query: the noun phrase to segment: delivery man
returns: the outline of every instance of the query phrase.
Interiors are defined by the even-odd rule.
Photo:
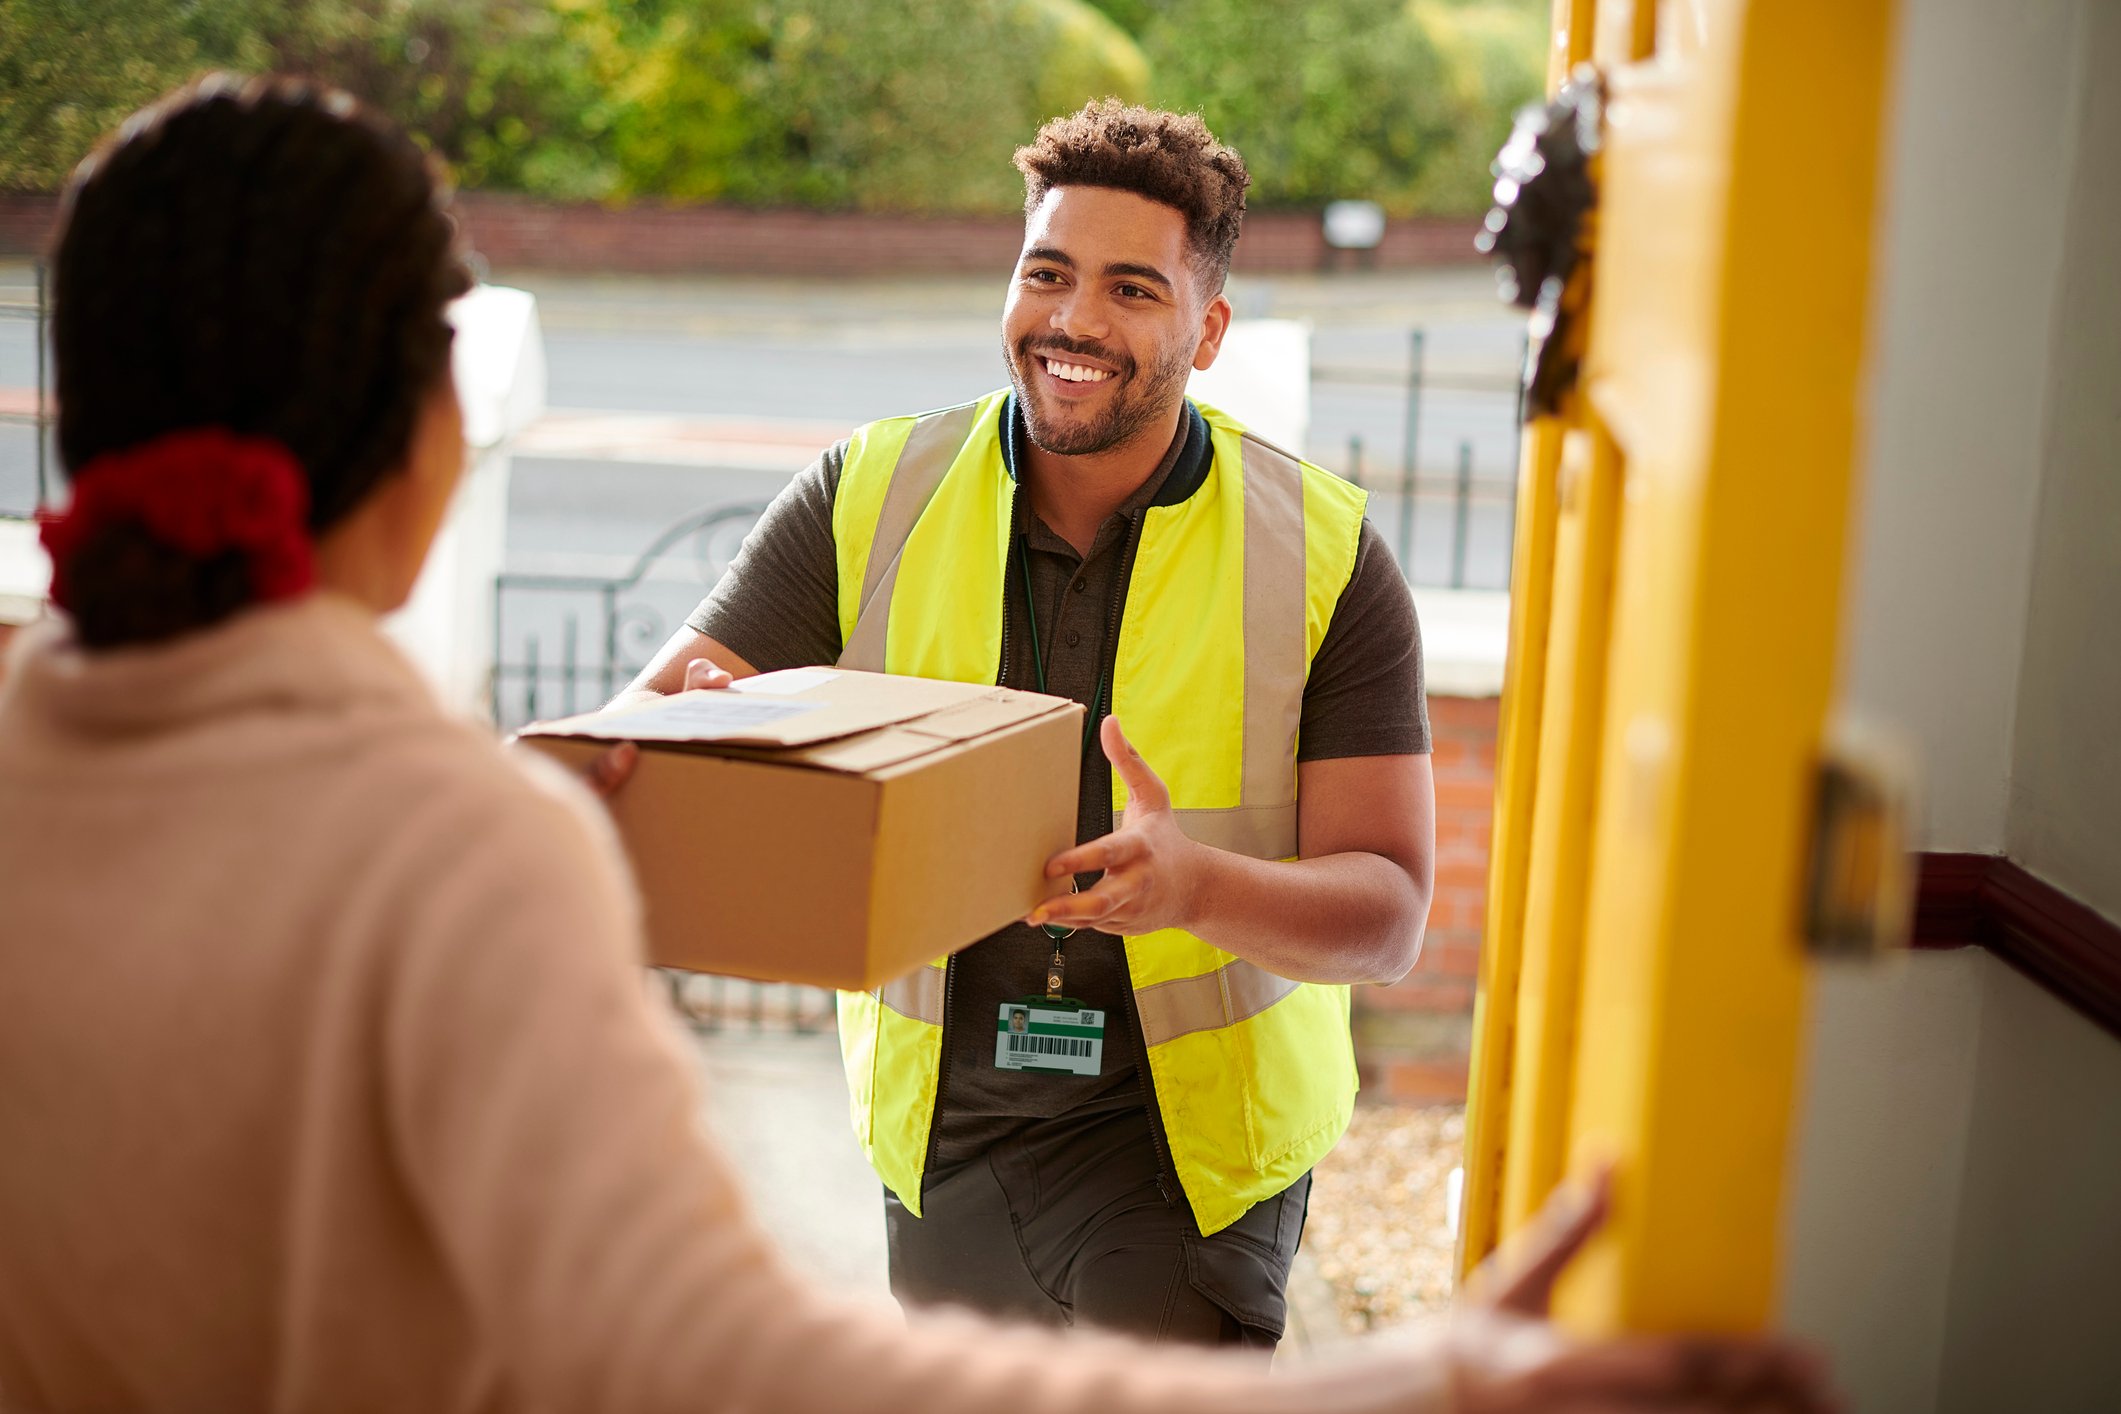
[[[892,1287],[905,1303],[952,1303],[1051,1324],[1085,1323],[1167,1340],[1272,1348],[1284,1330],[1286,1274],[1303,1226],[1311,1167],[1345,1132],[1356,1088],[1348,986],[1397,980],[1415,963],[1431,891],[1434,805],[1418,631],[1405,580],[1364,514],[1365,494],[1185,397],[1190,371],[1211,366],[1232,316],[1223,290],[1249,181],[1243,162],[1196,118],[1105,101],[1048,124],[1015,157],[1027,183],[1025,237],[1002,318],[1010,387],[954,408],[870,424],[826,452],[774,501],[715,590],[633,686],[663,693],[769,670],[823,664],[1040,690],[1087,706],[1078,840],[1047,867],[1079,888],[950,960],[841,1003],[840,1027],[859,1141],[884,1182]]]

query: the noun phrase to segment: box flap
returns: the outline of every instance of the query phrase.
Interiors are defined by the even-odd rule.
[[[906,723],[904,731],[947,741],[969,740],[1054,710],[1055,699],[1036,694],[1020,693],[1005,689],[994,689],[976,699],[930,713]]]
[[[521,734],[649,743],[692,749],[743,748],[770,750],[774,759],[844,771],[866,771],[908,760],[945,743],[972,739],[1016,722],[1072,706],[1069,700],[991,686],[809,667],[744,679],[730,689],[695,690],[640,704],[531,725]],[[885,728],[903,728],[871,742],[845,740]],[[835,743],[834,750],[817,750],[819,743]]]
[[[918,722],[886,727],[835,740],[761,755],[777,761],[851,773],[870,772],[911,761],[947,748],[949,741],[917,731]]]

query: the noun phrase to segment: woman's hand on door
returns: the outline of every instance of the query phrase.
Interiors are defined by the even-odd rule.
[[[1639,1411],[1656,1410],[1835,1411],[1841,1407],[1831,1392],[1821,1360],[1777,1337],[1651,1336],[1580,1342],[1546,1321],[1555,1281],[1604,1222],[1611,1203],[1611,1174],[1601,1169],[1588,1185],[1561,1189],[1522,1234],[1474,1273],[1452,1321],[1448,1346],[1457,1414],[1543,1414],[1547,1411]]]

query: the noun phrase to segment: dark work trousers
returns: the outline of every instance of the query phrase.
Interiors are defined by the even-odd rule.
[[[949,1305],[1050,1326],[1085,1325],[1162,1341],[1247,1348],[1271,1355],[1285,1329],[1287,1273],[1301,1237],[1311,1180],[1307,1173],[1282,1193],[1258,1203],[1229,1228],[1203,1238],[1182,1196],[1165,1199],[1146,1113],[1129,1111],[1043,1121],[976,1158],[928,1173],[923,1188],[924,1217],[916,1219],[888,1189],[885,1198],[891,1289],[907,1307]]]

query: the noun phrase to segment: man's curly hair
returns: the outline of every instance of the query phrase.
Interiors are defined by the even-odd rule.
[[[1015,151],[1014,164],[1025,175],[1027,216],[1057,186],[1098,186],[1130,192],[1178,210],[1186,219],[1188,244],[1209,289],[1219,290],[1228,272],[1232,251],[1239,236],[1249,175],[1237,151],[1217,141],[1199,116],[1126,105],[1108,97],[1043,125],[1032,143]]]

